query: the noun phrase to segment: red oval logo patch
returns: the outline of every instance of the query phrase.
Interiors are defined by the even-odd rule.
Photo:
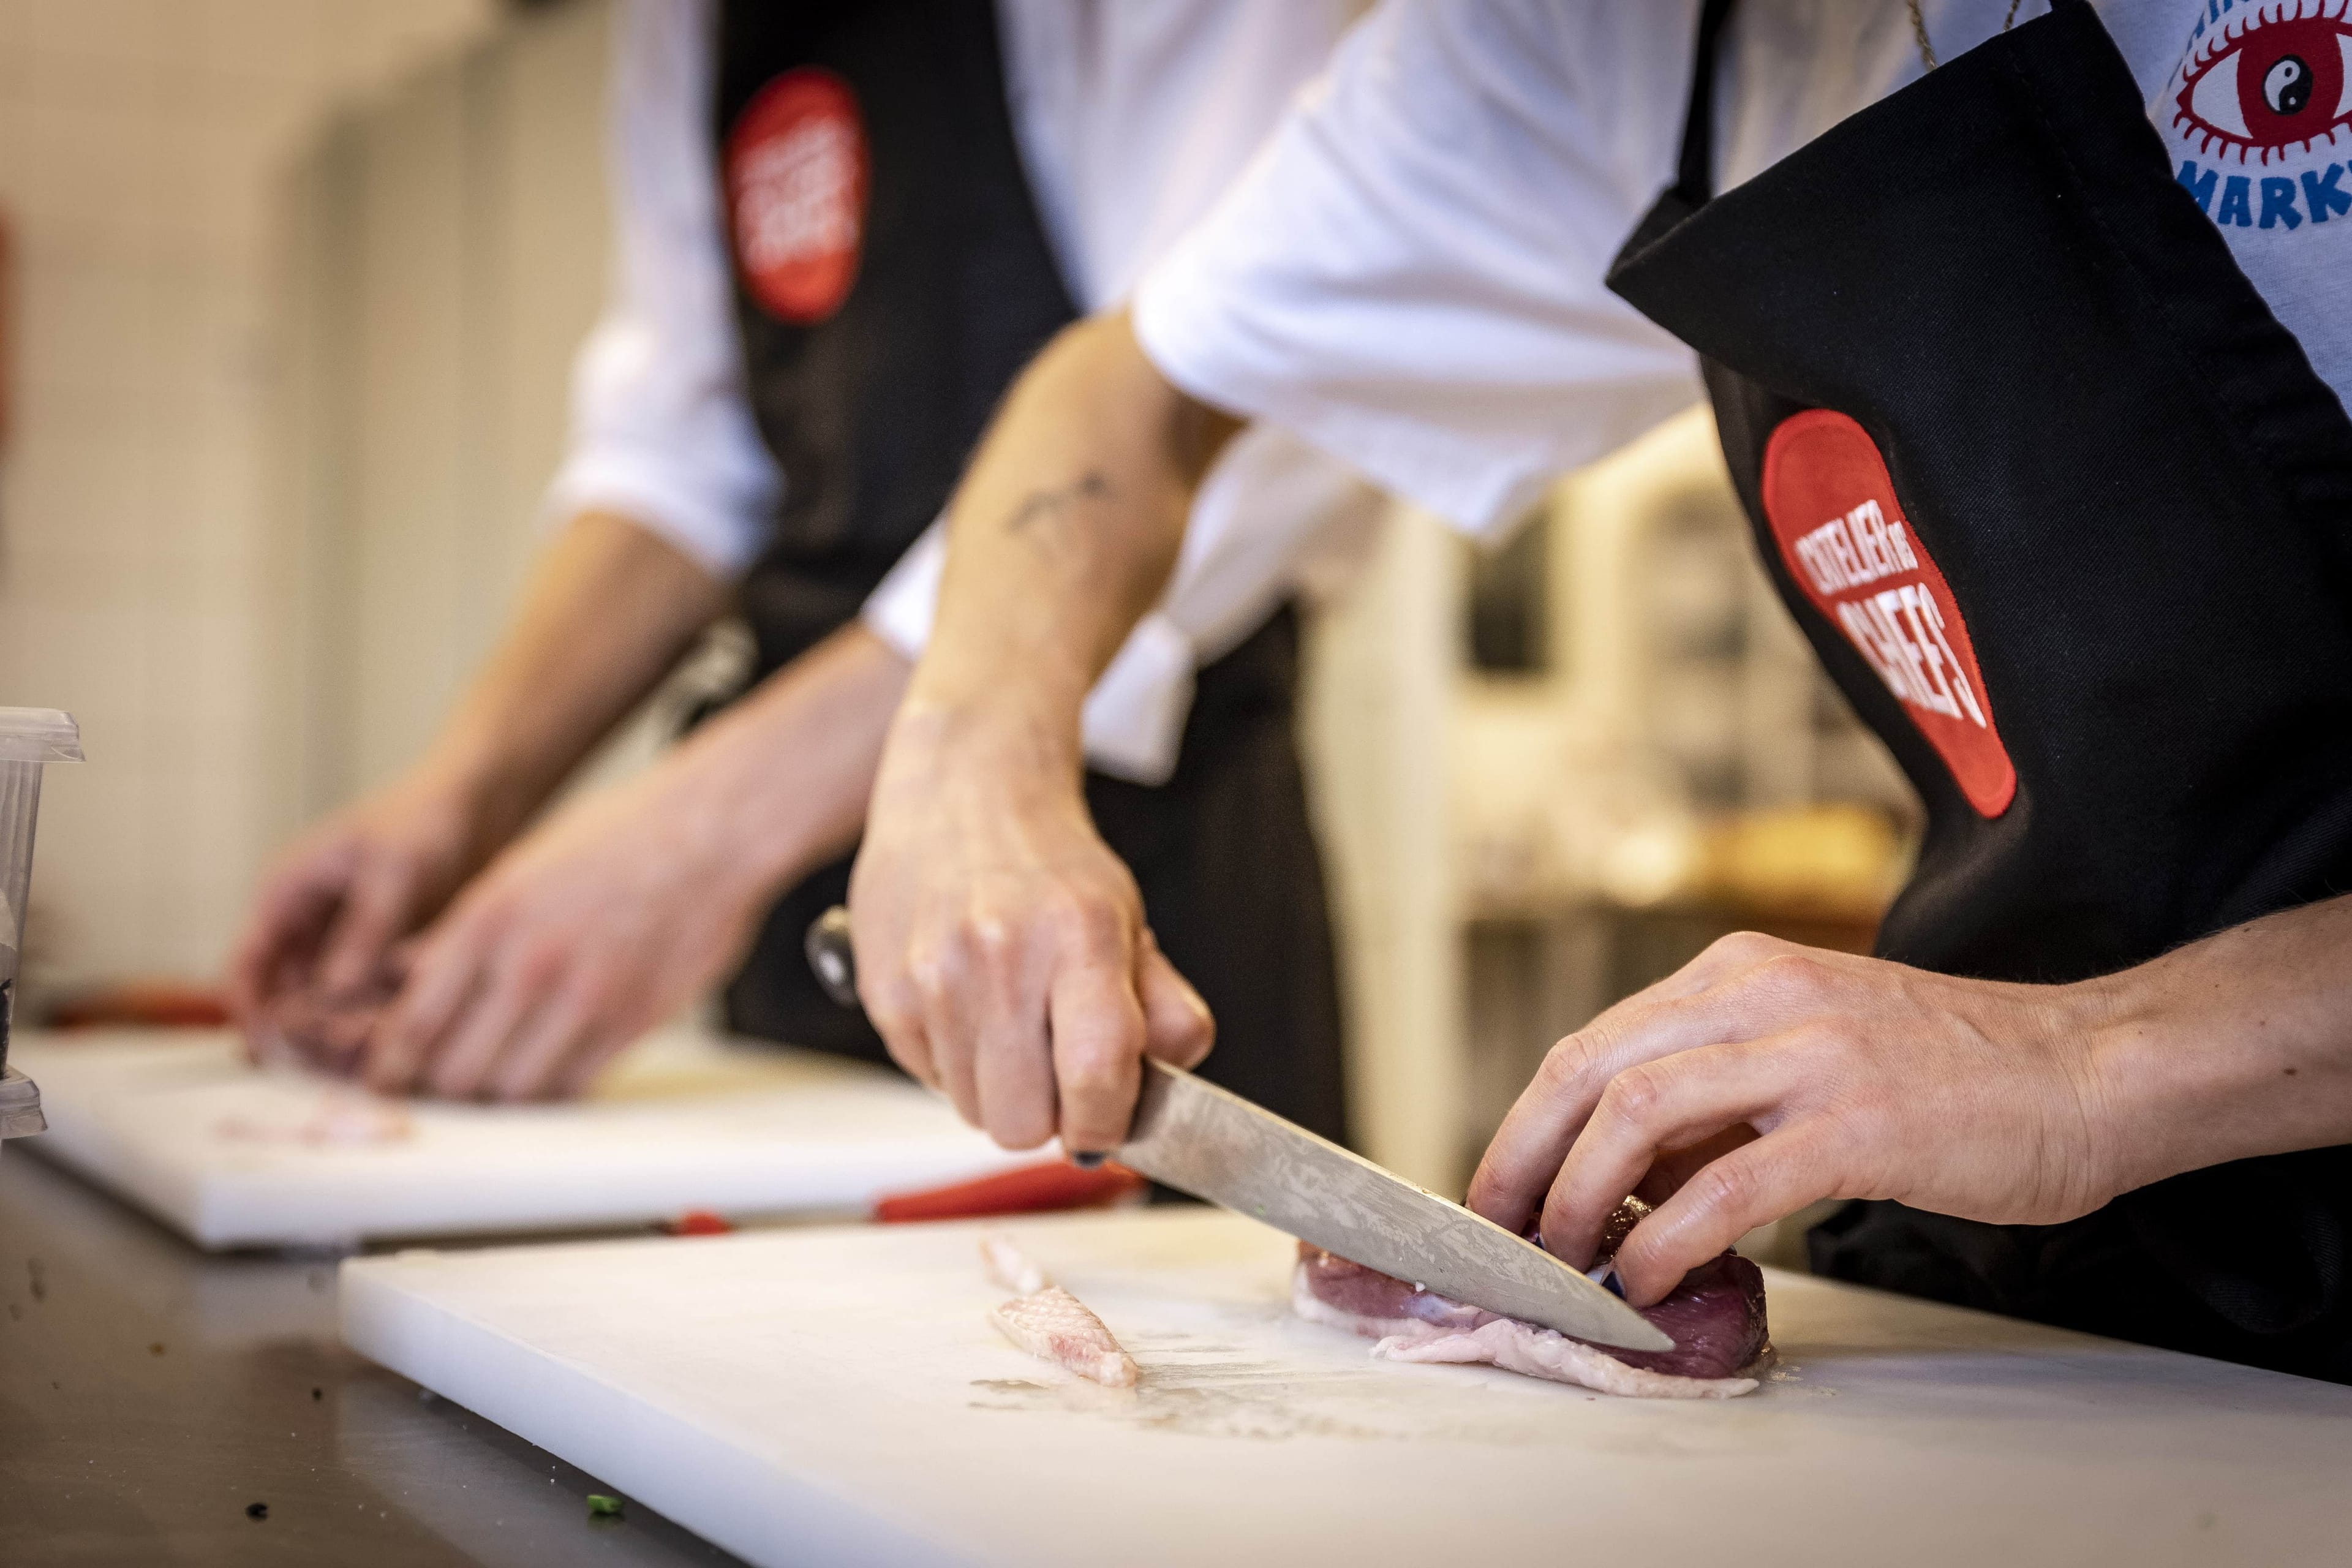
[[[726,142],[725,177],[730,227],[739,269],[754,299],[772,315],[789,323],[814,324],[838,310],[855,281],[861,252],[868,184],[867,146],[855,96],[846,82],[830,71],[808,66],[783,73],[761,88],[737,120]]]
[[[2001,815],[2016,795],[2016,773],[2000,736],[1966,625],[1941,572],[1917,541],[1899,506],[1883,458],[1864,427],[1844,414],[1816,408],[1780,423],[1768,443],[1762,474],[1762,504],[1789,571],[1816,607],[1843,632],[1939,753],[1971,805],[1987,819]]]

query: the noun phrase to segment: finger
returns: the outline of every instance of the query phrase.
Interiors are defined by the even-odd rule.
[[[989,984],[984,963],[967,937],[960,933],[935,945],[919,945],[908,966],[920,1004],[920,1031],[929,1054],[933,1086],[947,1095],[967,1123],[980,1127],[982,1111],[977,1083],[982,1008],[974,988]]]
[[[883,1040],[887,1053],[914,1081],[936,1091],[942,1089],[935,1056],[919,1022],[910,1017],[886,1026],[868,1013]]]
[[[1041,1001],[1039,1016],[1026,1030],[1002,1026],[984,1041],[976,1059],[973,1077],[981,1125],[1000,1146],[1015,1150],[1034,1148],[1054,1136],[1056,1124],[1057,1099],[1054,1060],[1047,1043]]]
[[[853,975],[857,1000],[868,1022],[881,1038],[890,1058],[916,1082],[937,1090],[940,1082],[934,1054],[922,1025],[921,1000],[909,972],[908,935],[898,901],[871,891],[877,876],[870,852],[874,840],[869,835],[854,861],[845,907],[849,913]]]
[[[866,1018],[882,1040],[889,1056],[917,1082],[936,1091],[941,1087],[936,1057],[923,1026],[919,997],[909,979],[900,971],[885,979],[877,963],[870,968],[862,957],[856,963],[858,1000]]]
[[[604,977],[609,971],[575,967],[554,997],[522,1031],[514,1047],[503,1058],[492,1085],[493,1092],[506,1099],[575,1099],[614,1055],[649,1028],[665,999],[649,995],[645,984],[625,988]]]
[[[280,973],[294,959],[318,947],[339,900],[347,868],[341,864],[310,858],[296,867],[269,876],[257,894],[253,908],[228,964],[228,997],[233,1013],[248,1028],[280,981]]]
[[[982,1113],[977,1122],[1006,1148],[1029,1148],[1051,1136],[1056,1122],[1056,1092],[1048,1023],[1047,984],[1055,950],[1041,942],[1026,940],[1008,922],[982,923],[972,933],[963,984],[953,999],[962,1002],[961,1013],[948,1015],[970,1044],[974,1100]]]
[[[470,922],[462,922],[416,949],[407,979],[368,1047],[363,1077],[379,1092],[405,1093],[415,1088],[421,1067],[431,1058],[486,976],[481,956],[482,944],[474,938]]]
[[[1555,1044],[1498,1127],[1473,1177],[1465,1200],[1469,1207],[1516,1233],[1528,1226],[1612,1078],[1647,1058],[1717,1043],[1723,1031],[1696,1000],[1654,1003],[1640,1011],[1606,1016]]]
[[[1577,1268],[1589,1267],[1609,1216],[1647,1174],[1664,1152],[1700,1142],[1736,1124],[1748,1123],[1778,1104],[1791,1084],[1795,1058],[1768,1042],[1692,1050],[1629,1068],[1608,1083],[1551,1184],[1539,1226],[1547,1247]]]
[[[509,1102],[555,1097],[560,1075],[590,1031],[594,1009],[593,999],[577,987],[562,986],[520,1022],[486,1075],[483,1086],[490,1097]]]
[[[245,1024],[242,1036],[247,1062],[260,1066],[300,1066],[304,1057],[299,1043],[292,1038],[284,1017],[285,1005],[282,1001],[274,1005],[265,1005]]]
[[[1781,1129],[1720,1156],[1694,1174],[1673,1197],[1636,1225],[1616,1254],[1616,1269],[1629,1304],[1649,1306],[1671,1292],[1687,1272],[1728,1248],[1749,1230],[1784,1217],[1820,1199],[1840,1195],[1836,1146],[1827,1131],[1808,1124]]]
[[[255,923],[241,935],[227,963],[224,989],[231,1016],[250,1038],[268,989],[268,979],[276,967],[276,954],[279,940],[276,931]]]
[[[420,1075],[426,1090],[441,1099],[460,1100],[484,1097],[495,1066],[546,998],[549,990],[538,976],[509,956],[500,953],[485,965],[485,980],[434,1049],[421,1061]]]
[[[937,1090],[941,1085],[935,1056],[922,1025],[919,1006],[910,1000],[903,1000],[895,995],[885,1001],[882,986],[868,987],[861,977],[859,988],[860,1005],[869,1023],[880,1037],[889,1056],[917,1082]]]
[[[1716,984],[1678,996],[1646,992],[1612,1008],[1554,1047],[1491,1141],[1469,1188],[1467,1205],[1509,1229],[1525,1228],[1610,1080],[1635,1064],[1710,1046],[1752,1040],[1780,1031],[1831,1005],[1836,978],[1808,951],[1780,942],[1759,962],[1737,968],[1727,958]],[[1733,956],[1765,950],[1734,946]]]
[[[1150,930],[1143,931],[1138,986],[1145,1021],[1145,1052],[1153,1058],[1188,1069],[1198,1065],[1213,1048],[1216,1025],[1205,1001],[1160,950]]]
[[[562,1100],[575,1100],[590,1096],[604,1071],[643,1031],[635,1030],[614,1030],[593,1025],[581,1037],[579,1043],[557,1068],[549,1091],[551,1098]]]
[[[310,1067],[341,1078],[353,1077],[371,1040],[384,1022],[388,1009],[382,1005],[339,1007],[320,1003],[312,1009],[298,1047]]]
[[[1144,1016],[1129,964],[1097,959],[1068,965],[1055,977],[1050,995],[1051,1046],[1059,1108],[1059,1131],[1065,1148],[1074,1153],[1108,1151],[1125,1139],[1139,1090],[1145,1038]]]
[[[413,879],[406,867],[380,860],[362,866],[351,884],[326,938],[318,973],[330,993],[353,992],[366,987],[391,946],[405,933],[410,922]]]
[[[941,1086],[935,1054],[922,1023],[922,998],[906,962],[904,948],[863,934],[853,911],[852,935],[853,968],[859,1005],[893,1059],[917,1082],[937,1090]]]
[[[1648,1173],[1633,1189],[1633,1195],[1653,1207],[1663,1204],[1701,1168],[1725,1153],[1759,1136],[1754,1126],[1742,1123],[1690,1144],[1662,1151],[1654,1161]]]

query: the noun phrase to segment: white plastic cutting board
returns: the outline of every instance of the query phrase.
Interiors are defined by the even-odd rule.
[[[861,1213],[876,1195],[994,1171],[1030,1156],[1008,1156],[958,1121],[949,1105],[892,1073],[856,1063],[679,1030],[641,1041],[578,1104],[504,1106],[417,1102],[407,1108],[414,1135],[382,1144],[325,1145],[255,1139],[236,1130],[300,1125],[330,1090],[317,1079],[249,1068],[226,1032],[135,1031],[16,1037],[10,1058],[39,1084],[50,1130],[25,1145],[141,1206],[205,1247],[355,1244],[370,1240],[639,1224],[699,1207],[731,1215]]]
[[[1106,1320],[1144,1369],[1132,1394],[1077,1382],[1011,1347],[982,1319],[1000,1299],[976,1266],[977,1224],[825,1229],[362,1258],[341,1268],[344,1336],[359,1351],[546,1447],[753,1563],[1307,1565],[1774,1564],[2277,1564],[2341,1561],[2352,1479],[2352,1391],[1783,1275],[1770,1276],[1769,1310],[1786,1370],[1753,1396],[1727,1403],[1621,1401],[1485,1369],[1372,1363],[1366,1342],[1289,1316],[1287,1239],[1222,1212],[1157,1210],[1010,1222],[1002,1227]]]

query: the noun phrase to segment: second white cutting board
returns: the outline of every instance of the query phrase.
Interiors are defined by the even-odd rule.
[[[344,1336],[361,1352],[486,1415],[755,1563],[1255,1565],[1735,1564],[2011,1568],[2045,1564],[2284,1564],[2338,1560],[2344,1478],[2352,1460],[2352,1391],[1785,1275],[1771,1275],[1769,1310],[1786,1374],[1730,1403],[1616,1400],[1485,1369],[1373,1363],[1366,1342],[1289,1314],[1287,1238],[1230,1214],[1159,1210],[1007,1223],[1033,1257],[1100,1313],[1144,1368],[1136,1391],[1099,1389],[1026,1356],[993,1333],[974,1243],[988,1225],[848,1227],[360,1259],[341,1269]]]
[[[957,1119],[950,1107],[898,1075],[863,1064],[681,1030],[655,1035],[630,1049],[580,1103],[554,1105],[409,1104],[406,1135],[379,1142],[306,1142],[298,1135],[333,1090],[317,1079],[251,1068],[227,1033],[129,1030],[55,1036],[20,1032],[11,1058],[39,1083],[51,1130],[24,1145],[144,1208],[204,1247],[358,1244],[368,1240],[637,1225],[699,1207],[729,1215],[860,1214],[880,1194],[977,1175],[1038,1156],[1009,1156]]]

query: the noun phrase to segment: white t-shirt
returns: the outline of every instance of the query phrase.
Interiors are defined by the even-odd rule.
[[[575,363],[571,446],[547,498],[553,518],[599,507],[643,521],[722,577],[740,574],[762,548],[783,483],[749,409],[719,202],[711,111],[716,0],[627,0],[617,16],[608,110],[609,169],[617,234],[607,307]],[[1010,108],[1021,153],[1058,267],[1082,310],[1099,310],[1124,299],[1144,268],[1213,205],[1361,9],[1350,0],[997,0]],[[1367,539],[1377,499],[1349,469],[1268,427],[1237,441],[1204,485],[1174,578],[1160,606],[1136,630],[1095,689],[1085,714],[1087,752],[1097,767],[1147,783],[1164,779],[1174,767],[1197,665],[1218,657],[1255,629],[1280,599],[1341,577]],[[909,658],[927,643],[945,545],[934,526],[868,601],[866,624]]]
[[[1281,425],[1476,534],[1514,521],[1549,478],[1602,454],[1702,395],[1693,354],[1605,289],[1608,262],[1673,174],[1691,73],[1698,0],[1389,0],[1353,34],[1248,174],[1142,283],[1133,305],[1144,348],[1172,382],[1208,402]],[[2238,0],[2099,0],[2096,7],[2135,74],[2181,177],[2221,226],[2241,265],[2341,399],[2352,392],[2352,19],[2337,6]],[[1924,70],[1907,7],[1897,0],[1741,0],[1719,80],[1717,169],[1725,185],[1746,179]],[[2011,0],[1927,0],[1922,15],[1937,56],[1948,60],[2000,30]],[[2021,18],[2042,15],[2047,0],[2023,0]]]

